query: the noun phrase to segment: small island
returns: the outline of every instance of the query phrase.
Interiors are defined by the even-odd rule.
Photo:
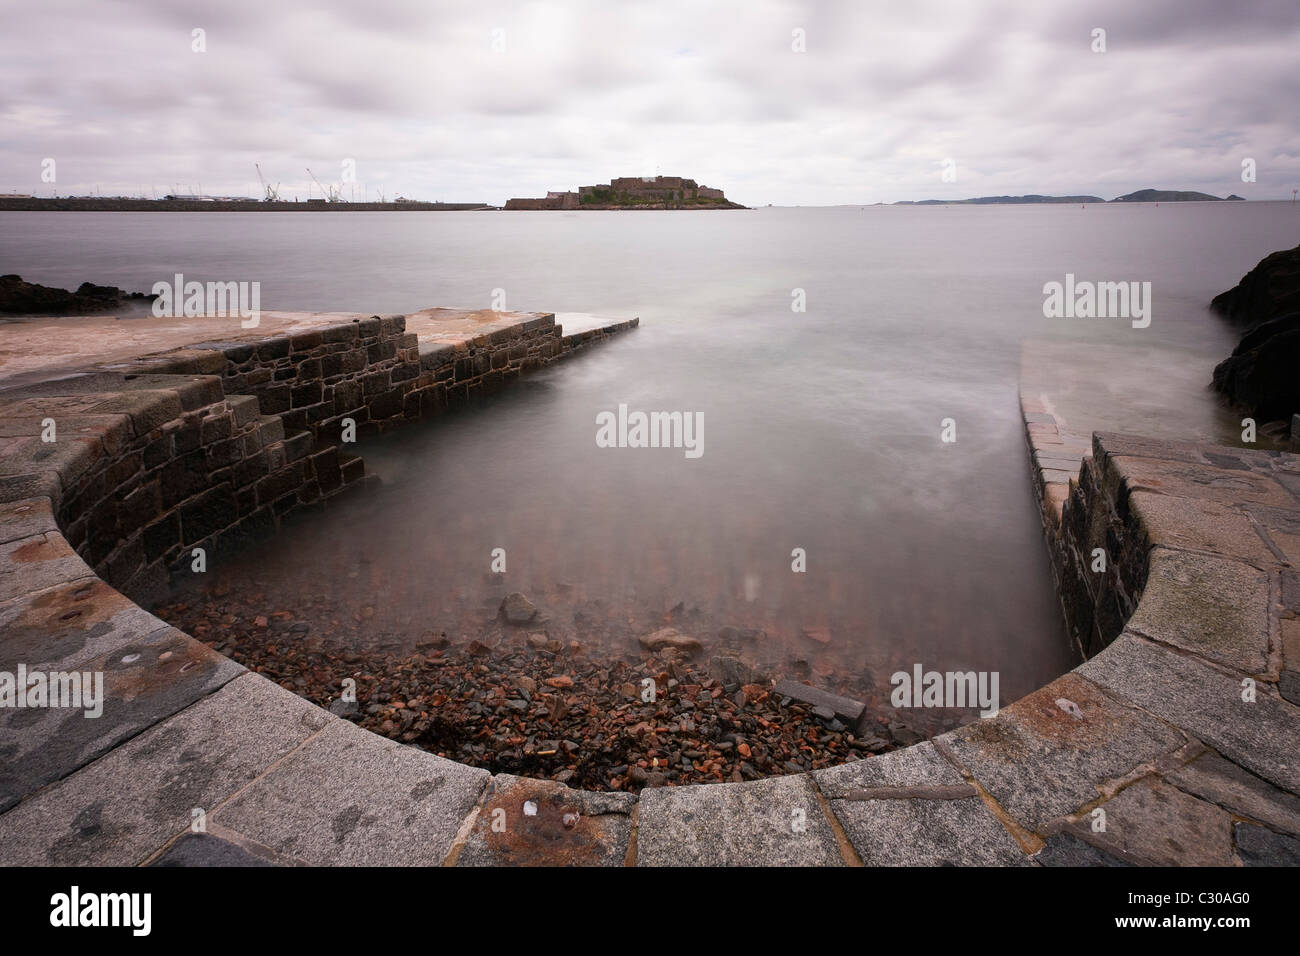
[[[893,205],[1022,204],[1099,204],[1107,201],[1100,197],[1091,195],[1053,196],[1031,194],[1019,196],[990,196],[956,200],[937,199],[896,201]],[[1244,201],[1243,197],[1233,194],[1225,198],[1194,191],[1182,191],[1147,188],[1117,197],[1109,202],[1116,203],[1234,201]]]
[[[577,191],[550,192],[543,198],[516,198],[506,201],[505,210],[618,210],[741,209],[748,208],[726,199],[722,190],[699,185],[692,179],[668,176],[612,178],[610,183],[579,187]]]
[[[1088,195],[1070,196],[1051,196],[1031,194],[1020,196],[993,196],[956,200],[930,199],[917,201],[907,200],[896,201],[894,205],[939,205],[962,204],[1042,204],[1059,203],[1063,204],[1084,203],[1101,203],[1105,201],[1100,197]]]
[[[1195,191],[1164,190],[1152,188],[1146,188],[1115,198],[1112,202],[1197,202],[1244,201],[1243,197],[1233,194],[1225,198]]]

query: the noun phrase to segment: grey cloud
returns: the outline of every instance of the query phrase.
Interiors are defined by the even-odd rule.
[[[59,193],[203,183],[208,192],[247,192],[256,160],[288,191],[307,192],[305,166],[329,179],[343,157],[356,157],[361,182],[418,197],[491,201],[641,172],[645,162],[725,188],[741,202],[855,202],[1010,192],[1119,192],[1150,185],[1283,197],[1299,177],[1300,135],[1293,117],[1300,81],[1294,68],[1300,9],[1294,1],[1233,4],[1200,0],[1106,1],[1072,4],[919,0],[911,3],[659,2],[426,2],[422,0],[157,2],[153,0],[50,0],[9,16],[0,47],[0,184],[40,194],[39,158],[54,155],[60,163]],[[1243,156],[1256,157],[1261,181],[1247,188],[1235,173]],[[959,163],[958,183],[941,182],[939,162],[950,155]],[[190,52],[192,28],[207,30],[208,53]],[[1108,52],[1090,51],[1092,28],[1108,30]],[[806,31],[807,53],[791,51],[794,29]],[[504,29],[506,51],[492,51],[492,30]]]

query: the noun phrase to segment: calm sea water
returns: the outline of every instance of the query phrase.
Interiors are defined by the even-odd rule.
[[[488,307],[494,289],[505,289],[507,308],[641,316],[640,329],[536,375],[470,409],[365,442],[359,449],[383,484],[294,526],[213,576],[267,592],[266,602],[320,622],[333,640],[408,649],[429,630],[467,639],[490,619],[506,590],[523,590],[549,615],[551,631],[633,648],[635,636],[670,621],[702,635],[728,624],[765,630],[751,653],[776,664],[799,657],[824,676],[858,675],[886,689],[896,667],[999,670],[1004,700],[1020,696],[1071,666],[1029,482],[1016,394],[1019,348],[1025,339],[1070,340],[1082,364],[1113,349],[1149,352],[1205,381],[1235,339],[1205,305],[1268,252],[1295,245],[1300,215],[1289,203],[1144,206],[856,207],[698,213],[0,214],[0,271],[63,287],[89,280],[143,291],[163,277],[261,281],[263,309],[402,312],[432,305]],[[1150,328],[1136,331],[1124,320],[1047,320],[1042,315],[1043,285],[1068,273],[1081,279],[1151,281],[1155,308]],[[693,460],[673,449],[601,449],[595,443],[597,413],[619,406],[704,414],[704,454]],[[1212,433],[1229,430],[1232,417],[1203,389],[1106,360],[1094,372],[1112,402],[1129,394]],[[506,549],[507,574],[489,573],[492,549]],[[939,441],[944,418],[956,420],[957,442]],[[807,573],[790,570],[795,548],[807,551]],[[794,289],[805,290],[807,311],[791,311]],[[801,635],[805,628],[824,629],[829,645]]]

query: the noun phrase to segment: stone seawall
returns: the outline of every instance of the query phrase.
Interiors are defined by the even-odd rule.
[[[1216,568],[1242,579],[1273,576],[1272,592],[1279,596],[1300,562],[1300,458],[1285,452],[1097,433],[1088,449],[1030,398],[1021,396],[1033,483],[1041,510],[1051,565],[1072,645],[1082,660],[1095,656],[1116,639],[1139,610],[1153,567],[1164,574],[1171,563],[1233,562]],[[1225,606],[1259,597],[1259,588],[1225,589],[1221,597]],[[1231,623],[1215,615],[1199,622],[1209,632],[1220,632]],[[1260,656],[1254,674],[1267,671]],[[1253,636],[1267,648],[1268,634]],[[1223,634],[1207,634],[1205,640],[1223,638]],[[1288,667],[1300,669],[1300,658]]]
[[[1157,748],[1125,774],[1097,784],[1103,830],[1087,826],[1080,811],[1067,818],[1065,826],[1041,831],[1063,860],[1215,865],[1300,864],[1300,763],[1294,753],[1300,738],[1300,477],[1300,456],[1281,452],[1097,432],[1089,442],[1058,424],[1045,398],[1022,393],[1021,402],[1034,484],[1066,625],[1075,649],[1087,662],[1039,693],[1045,704],[1058,686],[1057,707],[1071,713],[1079,699],[1063,691],[1101,695],[1156,721],[1147,733],[1173,732],[1178,748]],[[1096,755],[1107,760],[1132,744],[1118,723],[1107,729],[1104,719],[1094,727]],[[1081,733],[1093,718],[1085,706],[1076,715]]]
[[[200,548],[205,561],[224,556],[274,533],[289,512],[321,503],[364,478],[364,463],[343,437],[349,428],[357,439],[455,406],[637,323],[634,319],[566,336],[551,314],[534,314],[479,334],[423,344],[401,316],[360,318],[263,338],[205,342],[0,393],[6,450],[0,469],[0,483],[48,499],[67,544],[106,582],[145,605],[166,593],[171,575],[191,566]],[[54,442],[42,440],[52,421]]]

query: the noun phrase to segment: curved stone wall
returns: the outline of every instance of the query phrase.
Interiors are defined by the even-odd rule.
[[[266,347],[272,377],[255,383],[263,352],[214,346],[0,396],[4,411],[0,453],[0,671],[100,671],[107,684],[102,718],[44,708],[0,710],[5,760],[0,771],[0,858],[7,864],[110,864],[236,862],[450,865],[551,862],[589,864],[1243,864],[1300,860],[1300,709],[1294,702],[1300,638],[1300,458],[1098,434],[1090,452],[1026,402],[1027,433],[1067,619],[1081,648],[1099,651],[1080,667],[997,714],[908,749],[812,773],[742,783],[651,789],[636,796],[575,792],[555,782],[489,774],[367,733],[228,660],[150,615],[109,584],[140,591],[197,542],[221,542],[319,498],[330,422],[359,377],[361,408],[425,413],[424,391],[507,369],[530,358],[526,332],[557,342],[552,320],[451,352],[410,342],[396,322],[365,346],[367,365],[308,391],[318,354],[327,337]],[[289,415],[302,408],[303,453],[290,461],[291,429],[280,435],[268,414],[221,386],[238,376],[246,392],[289,380]],[[213,517],[212,486],[187,484],[196,449],[208,465],[250,468],[249,480],[227,478],[237,520],[225,526]],[[42,421],[59,421],[59,440],[40,442]],[[365,374],[387,373],[388,389],[367,388]],[[144,534],[175,515],[174,533]],[[1108,557],[1104,572],[1091,570],[1097,547]],[[414,347],[421,370],[405,377]]]

